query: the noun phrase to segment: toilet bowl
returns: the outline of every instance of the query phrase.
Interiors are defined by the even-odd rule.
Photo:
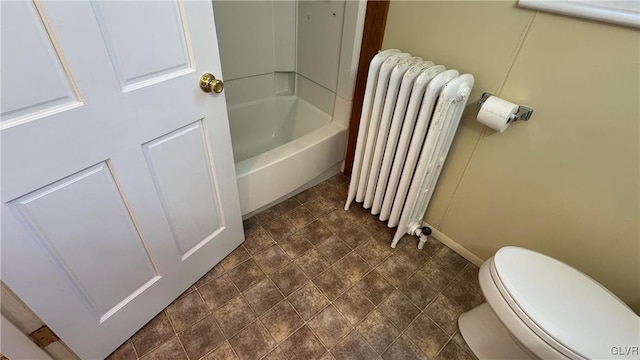
[[[640,318],[618,298],[597,282],[579,271],[555,259],[526,249],[515,247],[506,247],[501,249],[481,266],[478,279],[487,302],[459,316],[459,327],[463,337],[478,359],[638,359],[640,342]]]

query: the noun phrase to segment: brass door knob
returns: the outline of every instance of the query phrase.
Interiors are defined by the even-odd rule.
[[[224,88],[224,83],[220,80],[215,78],[215,76],[209,73],[206,73],[201,76],[199,84],[201,89],[205,92],[213,92],[218,94],[222,92]]]

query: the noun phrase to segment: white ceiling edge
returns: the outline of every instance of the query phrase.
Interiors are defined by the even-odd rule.
[[[548,0],[518,0],[518,6],[526,8],[572,16],[611,23],[638,28],[640,28],[640,1],[605,1],[571,0],[558,1]]]

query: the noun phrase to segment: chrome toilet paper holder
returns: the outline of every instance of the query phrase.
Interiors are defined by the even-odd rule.
[[[510,121],[521,120],[527,121],[530,119],[533,112],[533,109],[529,107],[521,105],[518,105],[518,110],[514,116]],[[486,92],[484,93],[483,93],[478,103],[480,108],[488,98],[496,95]]]

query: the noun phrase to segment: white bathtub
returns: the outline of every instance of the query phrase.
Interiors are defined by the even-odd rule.
[[[304,186],[344,161],[347,130],[343,125],[333,121],[330,115],[323,112],[307,102],[295,96],[279,96],[271,98],[229,107],[229,118],[242,215],[247,215]]]

